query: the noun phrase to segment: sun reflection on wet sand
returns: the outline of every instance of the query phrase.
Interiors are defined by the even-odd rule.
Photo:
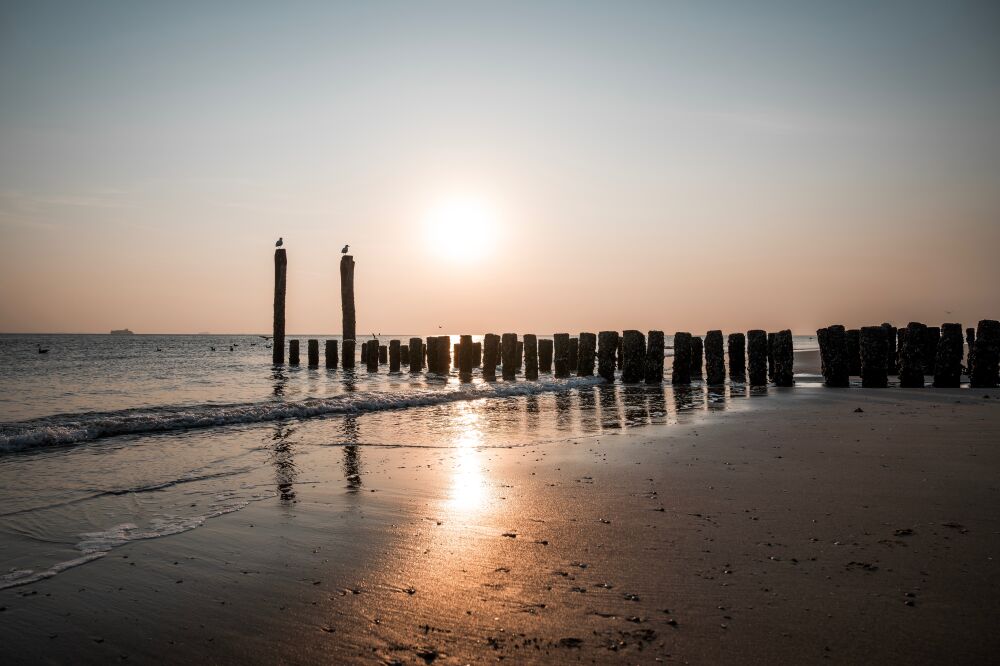
[[[479,449],[484,443],[482,416],[474,405],[463,404],[456,407],[453,418],[453,426],[457,432],[452,441],[455,451],[455,463],[446,500],[444,505],[450,513],[467,515],[482,510],[487,504],[490,496],[481,462],[481,453]]]

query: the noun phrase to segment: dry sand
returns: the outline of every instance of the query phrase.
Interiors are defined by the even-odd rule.
[[[344,482],[343,468],[357,452],[329,446],[301,461],[294,501],[264,500],[185,534],[117,549],[103,559],[36,584],[0,592],[0,663],[410,663],[549,662],[648,663],[656,660],[699,663],[986,663],[1000,654],[1000,571],[1000,394],[995,391],[776,389],[748,409],[709,412],[676,425],[656,426],[526,448],[475,450],[368,449],[359,480]]]

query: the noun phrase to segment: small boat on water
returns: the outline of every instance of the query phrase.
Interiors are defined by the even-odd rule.
[[[111,330],[110,335],[134,335],[134,332],[133,332],[127,328],[123,329],[117,329]]]

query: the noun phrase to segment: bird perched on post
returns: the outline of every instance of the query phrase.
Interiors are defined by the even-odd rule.
[[[275,244],[275,247],[281,247],[283,244],[283,238],[279,237],[279,238]]]
[[[345,244],[341,251],[342,254],[347,254],[350,246]]]

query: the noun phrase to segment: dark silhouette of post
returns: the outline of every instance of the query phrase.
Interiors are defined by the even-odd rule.
[[[511,380],[515,379],[516,363],[517,335],[514,333],[503,333],[501,340],[502,366],[502,376],[504,380]]]
[[[552,373],[553,349],[553,340],[549,339],[542,339],[538,341],[539,353],[539,361],[540,371],[546,373]]]
[[[480,367],[482,364],[482,342],[473,342],[473,357],[472,359],[473,367]]]
[[[597,335],[587,332],[582,332],[579,334],[577,375],[582,377],[587,376],[593,376],[595,365],[595,359],[597,343]]]
[[[355,263],[352,255],[345,255],[341,257],[340,268],[342,311],[342,336],[344,341],[356,339],[356,319],[354,289],[354,271]]]
[[[569,334],[565,333],[557,333],[553,335],[553,342],[554,356],[553,360],[554,370],[554,377],[561,378],[569,377]]]
[[[355,368],[355,354],[356,344],[355,340],[348,340],[344,339],[342,343],[342,367],[346,370]]]
[[[622,368],[621,379],[623,383],[636,383],[642,380],[644,375],[644,364],[646,353],[645,337],[639,330],[624,330],[621,344],[622,352]]]
[[[847,329],[846,336],[848,372],[849,376],[860,376],[861,372],[860,339],[860,329]]]
[[[431,336],[426,339],[425,353],[426,351],[426,367],[428,372],[437,373],[439,368],[437,358],[438,338],[435,336]]]
[[[389,372],[399,372],[401,363],[401,342],[397,339],[390,340],[388,353],[389,359]]]
[[[289,358],[288,360],[290,365],[299,365],[300,361],[299,349],[300,345],[299,340],[290,340],[289,343]]]
[[[885,328],[881,326],[869,326],[860,328],[860,337],[861,371],[862,386],[866,388],[885,388],[887,384],[887,343],[886,339],[887,333]]]
[[[973,369],[970,378],[970,386],[974,388],[996,388],[1000,379],[998,372],[1000,368],[1000,322],[993,320],[981,320],[978,324],[975,341],[975,353]]]
[[[272,353],[272,364],[283,364],[285,359],[284,355],[285,339],[285,307],[287,258],[285,249],[281,248],[275,250],[274,261],[275,274],[273,312]]]
[[[673,346],[674,350],[672,362],[671,375],[671,384],[679,386],[684,385],[689,385],[691,380],[691,370],[692,362],[691,358],[692,348],[692,337],[690,333],[686,332],[675,332],[673,339]]]
[[[766,386],[768,380],[767,373],[767,335],[766,331],[758,329],[747,331],[747,346],[749,370],[749,382],[751,386]]]
[[[388,363],[388,349],[386,345],[379,345],[378,349],[379,359],[379,363],[383,365]]]
[[[775,373],[774,358],[774,343],[776,334],[770,331],[767,335],[767,352],[768,374],[768,379],[773,382]]]
[[[910,322],[905,329],[899,329],[899,386],[905,388],[924,388],[924,340],[926,333],[926,326],[918,322]]]
[[[570,374],[576,373],[579,363],[579,338],[571,337],[568,342],[567,355],[567,361]]]
[[[662,383],[664,366],[664,354],[665,344],[663,331],[655,330],[648,331],[646,354],[645,355],[643,372],[645,384],[658,384]]]
[[[725,366],[723,344],[723,335],[721,330],[711,330],[707,332],[704,343],[704,347],[706,366],[706,376],[707,384],[711,386],[720,386],[725,384]]]
[[[619,346],[619,335],[617,331],[601,331],[598,335],[598,374],[608,382],[613,382],[615,378],[615,374],[616,358]]]
[[[523,358],[524,354],[523,341],[519,339],[516,344],[516,353],[515,364],[516,371],[520,372],[523,366]]]
[[[482,370],[483,378],[488,381],[495,381],[496,375],[497,360],[499,356],[500,337],[495,334],[488,333],[484,336],[483,347],[483,365]]]
[[[318,367],[319,363],[319,343],[318,339],[307,339],[307,361],[309,367]]]
[[[790,387],[794,385],[794,361],[793,338],[790,330],[786,329],[776,333],[774,347],[775,371],[775,385],[781,387]]]
[[[529,380],[538,380],[538,343],[536,334],[525,334],[523,339],[524,359],[525,367],[524,365],[525,378]]]
[[[844,325],[832,325],[824,329],[820,329],[817,333],[821,345],[822,373],[824,377],[824,382],[827,387],[849,387],[847,343],[847,335]]]
[[[437,359],[439,366],[438,373],[444,375],[448,375],[452,366],[450,350],[450,335],[438,336],[438,348]]]
[[[379,342],[377,338],[367,341],[367,357],[366,362],[368,372],[378,372],[379,356]]]
[[[898,329],[887,322],[881,325],[886,331],[887,358],[886,363],[886,370],[888,375],[894,376],[899,374],[898,347]]]
[[[958,323],[944,323],[942,327],[935,362],[935,370],[933,386],[940,388],[958,388],[961,384],[962,359],[964,351],[962,326]]]
[[[692,335],[691,342],[691,357],[690,355],[691,364],[689,373],[691,379],[701,379],[703,376],[703,341],[701,337]]]
[[[457,364],[459,369],[460,376],[464,378],[471,378],[473,365],[473,344],[471,335],[461,335],[458,350]]]
[[[740,382],[746,382],[746,342],[744,333],[730,333],[727,338],[727,351],[729,363],[729,376],[731,381]]]
[[[400,343],[400,363],[401,367],[408,367],[410,362],[409,358],[409,345]]]
[[[325,364],[327,368],[336,369],[338,365],[338,361],[337,340],[325,340]]]
[[[421,338],[414,337],[410,339],[409,347],[410,351],[409,362],[410,372],[420,372],[423,368],[423,356],[424,358],[423,344]]]

